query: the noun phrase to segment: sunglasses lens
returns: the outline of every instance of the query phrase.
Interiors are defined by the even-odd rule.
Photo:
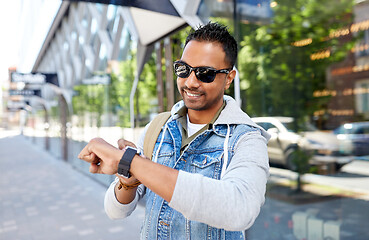
[[[213,69],[209,67],[196,67],[192,69],[194,71],[197,78],[199,80],[206,83],[210,83],[214,81],[216,74],[216,70]],[[191,72],[191,67],[189,66],[185,63],[179,61],[174,63],[174,71],[176,75],[177,76],[181,78],[185,78],[189,77]]]
[[[199,80],[206,83],[210,83],[210,82],[214,81],[216,75],[216,71],[212,69],[203,67],[201,67],[196,69],[196,75]]]
[[[187,78],[190,74],[190,68],[185,65],[186,64],[180,63],[175,63],[174,66],[175,73],[178,77],[183,78]]]

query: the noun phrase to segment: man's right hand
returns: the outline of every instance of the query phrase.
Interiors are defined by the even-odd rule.
[[[127,147],[128,146],[135,148],[136,148],[136,145],[133,143],[127,140],[123,139],[119,139],[117,143],[118,143],[118,146],[120,150],[121,150]]]

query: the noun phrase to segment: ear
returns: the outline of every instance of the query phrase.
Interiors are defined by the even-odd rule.
[[[232,70],[227,74],[226,81],[225,85],[224,90],[227,90],[230,86],[234,79],[236,75],[236,70],[232,69],[234,70]]]

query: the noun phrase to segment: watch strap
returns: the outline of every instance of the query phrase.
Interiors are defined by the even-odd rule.
[[[118,165],[118,174],[125,177],[129,178],[130,177],[130,173],[129,172],[131,163],[134,157],[137,153],[137,149],[133,148],[128,146],[129,147],[126,147],[125,151]]]

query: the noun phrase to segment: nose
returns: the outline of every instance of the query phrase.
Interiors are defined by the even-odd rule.
[[[192,71],[189,76],[186,80],[185,83],[186,87],[190,89],[197,88],[200,86],[200,82],[197,78],[194,71]]]

